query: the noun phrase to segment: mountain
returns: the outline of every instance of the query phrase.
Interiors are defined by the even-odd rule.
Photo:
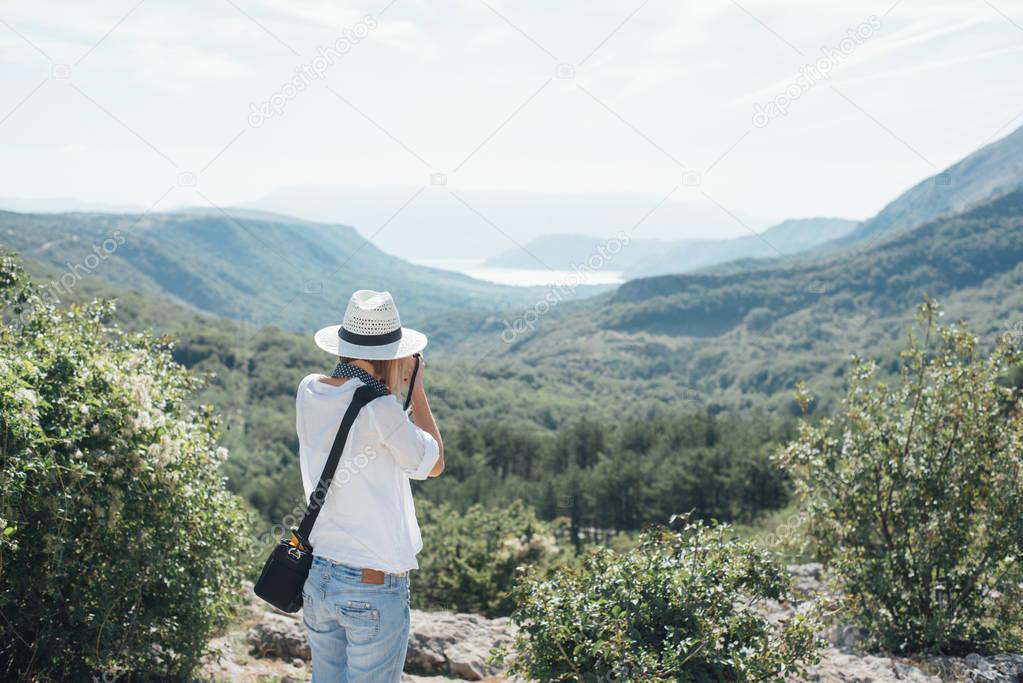
[[[18,253],[18,261],[39,289],[39,293],[44,302],[60,306],[71,304],[85,304],[97,299],[115,300],[116,304],[113,320],[132,331],[151,330],[161,334],[174,331],[187,324],[205,325],[213,323],[219,319],[168,295],[151,292],[142,295],[137,289],[118,288],[99,278],[84,278],[68,289],[59,284],[60,279],[68,271]],[[0,251],[6,251],[6,244],[0,243]]]
[[[919,183],[898,197],[874,217],[849,234],[838,240],[835,247],[876,240],[879,236],[908,228],[943,215],[956,213],[1000,195],[1023,187],[1023,126],[1005,137],[981,148],[945,170]]]
[[[499,336],[507,343],[497,346],[486,371],[496,377],[540,374],[548,382],[575,387],[578,392],[598,391],[609,400],[625,402],[644,396],[668,403],[689,402],[725,409],[792,408],[788,395],[799,380],[832,399],[840,393],[845,362],[851,352],[877,358],[888,371],[897,367],[897,354],[916,307],[928,295],[942,304],[950,320],[965,320],[988,342],[999,332],[1018,331],[1023,324],[1023,191],[1015,191],[956,215],[939,218],[859,250],[848,251],[830,259],[804,263],[777,261],[774,267],[672,275],[632,280],[611,293],[567,303],[530,324],[481,327],[452,357],[471,356],[477,349],[492,348],[492,339]]]
[[[295,187],[281,189],[244,206],[250,208],[267,210],[319,221],[340,222],[355,226],[382,250],[413,262],[465,260],[482,260],[547,234],[580,234],[602,241],[641,222],[635,234],[644,239],[678,240],[708,235],[735,236],[745,233],[740,225],[713,205],[663,199],[663,194],[635,195],[540,194],[509,191],[498,192],[464,191],[441,185],[419,190]],[[739,218],[756,230],[767,226],[766,220],[740,213]],[[533,269],[546,267],[534,260],[528,267]]]
[[[725,240],[698,239],[674,241],[631,239],[603,268],[623,273],[628,278],[686,272],[743,259],[768,259],[802,252],[848,234],[859,224],[855,221],[836,218],[788,219],[756,235],[748,235]],[[519,248],[508,250],[486,261],[484,265],[492,267],[521,268],[536,268],[538,260],[558,270],[571,270],[577,265],[585,264],[607,241],[579,235],[553,235],[538,238]]]
[[[415,265],[382,252],[348,226],[315,223],[266,213],[193,210],[145,215],[90,213],[44,214],[0,213],[0,243],[58,271],[46,285],[59,295],[93,278],[142,294],[170,296],[195,310],[244,321],[253,331],[270,324],[306,333],[340,318],[349,293],[359,287],[392,290],[406,315],[404,322],[435,331],[434,340],[442,342],[446,334],[457,336],[462,318],[478,319],[482,311],[531,304],[542,291],[496,285],[441,270]],[[436,322],[443,315],[445,326]]]

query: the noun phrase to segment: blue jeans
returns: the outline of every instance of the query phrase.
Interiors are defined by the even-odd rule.
[[[383,584],[362,584],[362,570],[314,556],[314,561],[303,591],[304,602],[303,615],[312,653],[313,683],[398,683],[404,666],[410,627],[408,576],[385,575]]]

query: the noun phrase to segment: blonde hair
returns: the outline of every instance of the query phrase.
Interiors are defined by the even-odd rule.
[[[351,363],[357,360],[362,360],[371,364],[373,374],[378,377],[387,386],[391,393],[396,395],[400,394],[404,383],[404,376],[412,361],[412,357],[408,357],[396,359],[380,360],[359,359],[344,357],[339,357],[341,362]]]

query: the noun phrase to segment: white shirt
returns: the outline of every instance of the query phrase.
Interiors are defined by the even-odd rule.
[[[426,479],[439,458],[439,446],[432,436],[412,423],[393,394],[376,399],[363,407],[353,425],[322,509],[308,539],[315,555],[360,568],[370,568],[399,573],[418,568],[416,556],[423,546],[408,479]],[[356,389],[364,383],[354,377],[338,387],[321,381],[322,375],[313,374],[304,378],[297,389],[296,420],[303,484],[307,500],[316,487],[344,414]]]

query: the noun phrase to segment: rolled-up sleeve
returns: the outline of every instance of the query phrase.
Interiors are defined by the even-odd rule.
[[[390,454],[398,465],[410,478],[420,480],[426,479],[439,458],[439,445],[432,435],[415,425],[404,412],[393,397],[385,397],[372,402],[373,415],[379,435],[381,447]]]

